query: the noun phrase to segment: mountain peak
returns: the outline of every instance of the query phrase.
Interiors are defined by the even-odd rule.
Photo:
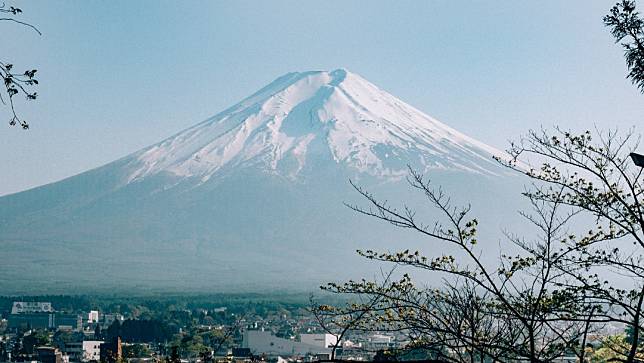
[[[157,144],[131,155],[128,183],[163,172],[180,177],[197,177],[203,182],[227,169],[250,166],[291,178],[297,178],[306,168],[309,161],[326,161],[342,165],[353,171],[379,177],[398,177],[406,173],[406,165],[412,165],[421,169],[444,169],[494,175],[498,170],[491,157],[500,152],[457,131],[405,103],[359,76],[340,67],[331,71],[312,71],[287,73],[234,106]]]
[[[21,295],[35,287],[46,293],[61,293],[72,286],[76,291],[96,291],[100,279],[100,289],[171,289],[175,291],[211,291],[225,289],[282,288],[288,276],[288,286],[312,287],[328,281],[373,273],[353,252],[358,249],[387,249],[394,240],[413,249],[423,248],[422,241],[361,216],[342,204],[360,198],[347,182],[347,177],[357,180],[365,189],[393,200],[408,200],[411,208],[424,211],[422,198],[406,199],[409,187],[402,178],[410,165],[431,175],[433,182],[447,187],[450,193],[479,207],[481,219],[505,215],[517,209],[504,197],[517,185],[515,177],[481,177],[505,172],[490,157],[501,152],[462,134],[400,100],[352,72],[342,70],[299,72],[286,74],[230,108],[167,139],[111,163],[52,184],[0,198],[0,239],[5,257],[0,267],[0,291]],[[329,260],[346,269],[329,268]]]

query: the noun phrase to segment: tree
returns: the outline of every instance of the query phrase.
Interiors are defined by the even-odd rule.
[[[600,346],[595,350],[592,353],[589,360],[594,363],[615,362],[624,361],[627,357],[624,353],[628,351],[629,344],[627,343],[624,335],[616,335],[608,336],[603,339]]]
[[[64,349],[65,344],[71,342],[76,338],[72,332],[63,330],[58,330],[53,334],[52,341],[53,345],[61,349]]]
[[[582,233],[571,233],[560,241],[560,256],[554,268],[567,277],[566,282],[560,285],[591,301],[597,307],[589,320],[597,323],[610,322],[623,323],[632,330],[632,340],[625,362],[633,362],[638,352],[638,341],[643,327],[642,310],[644,303],[644,195],[642,176],[644,169],[634,166],[629,156],[638,146],[638,140],[631,131],[621,135],[615,131],[604,133],[587,131],[579,135],[555,128],[554,132],[532,131],[513,145],[509,151],[514,159],[503,164],[535,181],[532,188],[523,195],[548,205],[561,204],[571,209],[585,226]],[[610,272],[620,275],[622,284],[632,282],[623,288],[615,285],[608,276]]]
[[[611,28],[611,32],[618,44],[620,41],[623,48],[628,70],[627,78],[644,94],[644,22],[640,17],[636,9],[635,1],[631,0],[624,0],[616,4],[604,18],[605,25]]]
[[[599,324],[617,322],[627,325],[628,336],[606,339],[603,347],[592,355],[592,360],[608,357],[614,361],[634,362],[644,356],[640,344],[644,320],[642,316],[644,301],[644,207],[643,169],[632,166],[629,156],[639,144],[632,131],[622,134],[616,131],[575,133],[557,128],[553,130],[532,131],[510,146],[510,159],[496,158],[501,164],[527,177],[533,184],[523,194],[531,203],[533,212],[521,214],[539,230],[538,235],[528,239],[506,233],[507,240],[521,251],[515,256],[502,255],[499,267],[483,264],[476,234],[477,219],[468,217],[469,207],[454,207],[449,197],[418,172],[410,170],[410,185],[425,195],[431,206],[440,211],[444,218],[428,223],[417,220],[416,213],[404,204],[399,210],[352,183],[354,187],[367,201],[370,207],[348,206],[358,212],[382,220],[400,228],[411,229],[435,242],[450,244],[459,248],[465,257],[464,262],[450,255],[424,256],[418,251],[407,250],[395,253],[359,251],[364,257],[451,276],[453,281],[438,289],[418,287],[408,274],[384,287],[369,281],[329,284],[326,289],[335,292],[381,297],[381,302],[365,318],[384,324],[388,329],[408,333],[413,344],[429,347],[436,346],[449,348],[443,359],[450,361],[483,361],[485,355],[499,362],[526,359],[532,362],[549,361],[572,349],[582,363],[588,359],[586,345],[588,335]],[[623,0],[612,8],[604,20],[618,43],[622,42],[629,72],[627,76],[644,94],[644,21],[639,17],[633,0]],[[616,285],[610,274],[628,283],[626,287]]]
[[[359,294],[358,298],[358,302],[352,303],[343,309],[339,309],[333,306],[326,304],[318,304],[311,295],[309,311],[312,313],[322,330],[329,334],[333,335],[335,339],[332,349],[330,359],[335,360],[338,347],[340,347],[346,335],[352,331],[367,330],[372,329],[373,325],[364,325],[374,323],[372,319],[368,319],[378,307],[382,297],[376,294],[373,295]],[[393,269],[385,278],[379,288],[384,288],[389,285]],[[367,296],[367,301],[360,299]],[[326,289],[323,285],[322,289]]]
[[[128,358],[144,358],[151,357],[152,353],[147,345],[141,344],[131,344],[123,346],[123,357],[127,359]]]
[[[101,329],[100,324],[97,323],[94,332],[94,339],[97,340],[101,340],[102,338],[102,333]]]
[[[205,363],[209,363],[213,360],[213,356],[212,351],[206,349],[201,352],[200,353],[200,357],[202,362]]]
[[[113,322],[108,328],[104,334],[106,339],[113,339],[120,336],[121,334],[121,325],[120,321],[117,319],[113,321]]]
[[[15,72],[13,63],[6,61],[0,61],[0,77],[2,77],[5,88],[4,92],[0,92],[0,102],[8,106],[10,110],[10,115],[9,124],[12,126],[18,125],[25,129],[29,128],[28,122],[18,116],[15,106],[15,96],[20,95],[25,96],[26,100],[35,100],[38,94],[30,89],[39,84],[35,76],[37,69],[28,69],[23,72]],[[22,13],[22,9],[12,6],[7,6],[4,2],[0,7],[0,21],[17,23],[33,30],[39,35],[42,34],[37,28],[30,24],[17,19]]]
[[[47,345],[50,343],[50,338],[48,332],[43,330],[36,330],[27,335],[22,338],[22,353],[29,355],[34,354],[36,347]]]
[[[234,338],[236,333],[238,333],[245,318],[244,316],[237,316],[230,324],[221,326],[220,328],[211,330],[205,335],[208,345],[215,354],[221,349],[225,347],[230,347],[234,342]]]
[[[404,205],[400,209],[380,200],[367,191],[352,183],[357,192],[369,203],[367,207],[348,205],[355,211],[402,228],[413,230],[434,243],[455,246],[462,252],[463,258],[458,259],[452,255],[424,256],[420,251],[378,252],[369,250],[357,252],[368,259],[386,262],[449,276],[449,282],[439,290],[416,285],[408,273],[399,280],[381,284],[365,280],[340,284],[331,283],[325,288],[331,292],[364,296],[380,299],[374,307],[360,306],[371,311],[363,316],[375,330],[389,330],[406,333],[414,346],[434,349],[439,354],[445,346],[450,349],[443,359],[459,362],[469,362],[491,358],[500,362],[524,359],[533,362],[551,361],[572,350],[583,360],[585,339],[592,326],[589,320],[599,308],[575,289],[567,287],[565,277],[556,267],[562,259],[560,250],[557,245],[566,235],[566,226],[575,213],[565,211],[566,205],[560,201],[550,204],[527,194],[534,211],[521,214],[540,231],[533,239],[527,239],[506,233],[508,241],[521,251],[516,256],[502,255],[500,265],[487,265],[483,262],[477,236],[478,219],[469,217],[470,206],[456,207],[440,187],[436,187],[420,173],[410,168],[408,181],[410,186],[424,195],[429,204],[441,213],[442,219],[429,222],[418,221],[415,211]],[[342,312],[357,311],[356,307],[351,306]],[[444,250],[435,246],[433,250]]]
[[[171,349],[171,353],[167,360],[170,363],[179,363],[181,362],[181,358],[179,352],[179,347],[177,346],[172,346]]]

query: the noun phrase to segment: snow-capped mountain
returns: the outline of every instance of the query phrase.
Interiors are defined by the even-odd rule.
[[[172,137],[135,154],[130,164],[132,170],[128,182],[163,172],[182,177],[198,177],[203,183],[223,169],[250,165],[285,176],[296,177],[303,169],[310,158],[329,158],[358,172],[381,177],[398,176],[406,173],[406,163],[429,169],[461,170],[475,173],[494,174],[499,170],[490,156],[500,152],[453,129],[394,97],[357,75],[341,69],[328,72],[306,72],[286,74],[243,101],[223,112]]]
[[[9,278],[0,281],[0,291],[30,292],[27,287],[63,293],[66,285],[96,290],[96,278],[111,281],[102,287],[139,286],[146,288],[196,289],[271,286],[313,286],[348,272],[363,273],[365,267],[354,254],[355,248],[388,247],[392,240],[413,241],[417,238],[356,215],[342,204],[357,198],[347,179],[360,180],[361,184],[394,200],[410,198],[404,179],[408,164],[427,173],[465,201],[480,200],[487,215],[494,215],[509,176],[491,157],[503,153],[453,129],[387,93],[356,74],[340,69],[332,71],[299,72],[286,74],[234,106],[167,139],[104,166],[52,184],[0,198],[0,241],[7,263],[0,264],[0,274]]]

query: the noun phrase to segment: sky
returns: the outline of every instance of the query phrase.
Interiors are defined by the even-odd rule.
[[[622,53],[601,21],[616,0],[608,1],[405,1],[354,1],[350,0],[294,1],[46,1],[15,1],[24,12],[20,18],[39,27],[42,37],[28,28],[5,22],[0,23],[4,37],[2,61],[13,63],[18,70],[37,68],[39,98],[33,102],[17,101],[18,114],[30,122],[31,130],[25,131],[0,124],[0,196],[52,182],[97,167],[157,142],[232,105],[286,72],[347,68],[408,103],[464,133],[501,150],[529,129],[557,125],[575,130],[616,128],[641,132],[644,125],[644,97],[625,79],[626,69]],[[0,120],[9,119],[8,109],[0,106]]]

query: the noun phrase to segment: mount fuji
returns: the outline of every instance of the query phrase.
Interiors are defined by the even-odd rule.
[[[423,209],[418,194],[410,194],[405,179],[409,165],[429,175],[462,202],[472,201],[475,210],[494,221],[508,209],[502,198],[516,185],[514,178],[491,158],[504,153],[457,131],[387,93],[356,74],[340,69],[332,71],[295,72],[286,74],[239,103],[210,118],[160,142],[98,168],[46,185],[0,198],[0,241],[2,252],[0,291],[7,293],[88,291],[141,290],[205,291],[309,288],[333,279],[364,275],[373,267],[354,255],[355,248],[432,248],[416,236],[351,212],[342,202],[362,202],[347,182],[351,180],[392,201],[404,200]],[[492,222],[490,237],[498,226]]]

